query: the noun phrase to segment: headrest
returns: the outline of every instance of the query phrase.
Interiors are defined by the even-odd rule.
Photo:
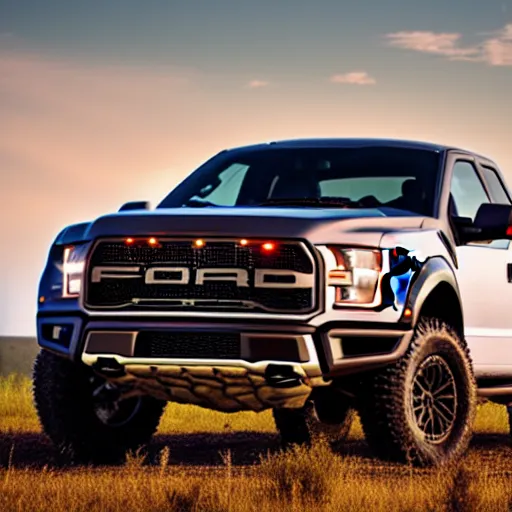
[[[413,195],[417,195],[421,191],[421,187],[416,179],[409,179],[405,181],[404,181],[402,185],[402,195],[404,196]]]
[[[297,175],[293,175],[279,176],[270,194],[270,198],[316,198],[320,197],[320,188],[318,182],[311,174],[305,173],[297,173]]]

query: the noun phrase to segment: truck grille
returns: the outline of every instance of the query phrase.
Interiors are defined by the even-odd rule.
[[[182,333],[172,332],[152,332],[148,331],[139,333],[136,340],[134,356],[145,358],[178,358],[195,359],[240,359],[241,355],[240,335],[235,333],[194,333],[186,332]]]
[[[119,240],[100,241],[94,248],[88,264],[85,304],[89,309],[157,310],[202,311],[245,311],[269,313],[306,313],[314,310],[314,261],[305,246],[299,242],[281,242],[275,244],[274,250],[265,252],[261,243],[251,241],[245,246],[236,241],[205,240],[204,246],[195,247],[192,240],[158,240],[158,246],[149,246],[146,241],[136,242],[129,245]]]

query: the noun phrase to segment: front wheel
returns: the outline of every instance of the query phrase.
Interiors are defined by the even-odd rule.
[[[138,396],[122,400],[118,399],[115,387],[96,375],[86,366],[73,363],[43,349],[37,356],[34,367],[34,398],[42,428],[68,462],[77,463],[117,463],[122,461],[126,451],[138,449],[149,441],[157,428],[166,403],[149,397]]]
[[[471,363],[466,345],[456,332],[443,322],[436,320],[423,320],[418,326],[408,351],[398,362],[374,374],[366,381],[359,404],[359,413],[367,441],[374,452],[382,458],[421,466],[440,465],[456,459],[464,453],[470,441],[476,409],[476,386]]]

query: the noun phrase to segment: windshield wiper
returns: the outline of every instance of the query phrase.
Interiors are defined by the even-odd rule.
[[[195,197],[189,199],[181,206],[184,207],[215,207],[219,206],[219,205],[212,203],[206,200]]]
[[[359,202],[351,200],[347,198],[323,197],[325,198],[283,198],[269,199],[259,205],[262,206],[314,206],[340,208],[361,208],[362,206]]]
[[[269,199],[261,203],[250,206],[305,206],[331,208],[363,208],[367,207],[359,201],[353,201],[348,198],[329,197],[315,198],[297,198],[281,198]],[[187,200],[181,207],[219,207],[219,205],[197,197],[194,197]]]

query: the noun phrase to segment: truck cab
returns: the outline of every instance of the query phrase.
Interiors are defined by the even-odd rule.
[[[314,139],[263,144],[223,151],[206,162],[168,194],[153,211],[143,202],[127,204],[118,212],[63,229],[52,245],[39,288],[38,337],[41,350],[34,369],[35,397],[43,427],[57,445],[80,458],[97,460],[115,456],[149,441],[167,401],[187,403],[226,412],[272,410],[284,446],[311,441],[319,432],[335,440],[343,439],[357,409],[371,449],[384,458],[423,465],[441,464],[459,457],[468,447],[478,394],[505,404],[512,402],[512,331],[505,308],[512,289],[511,251],[512,204],[501,174],[494,162],[465,150],[427,143],[378,139]]]

